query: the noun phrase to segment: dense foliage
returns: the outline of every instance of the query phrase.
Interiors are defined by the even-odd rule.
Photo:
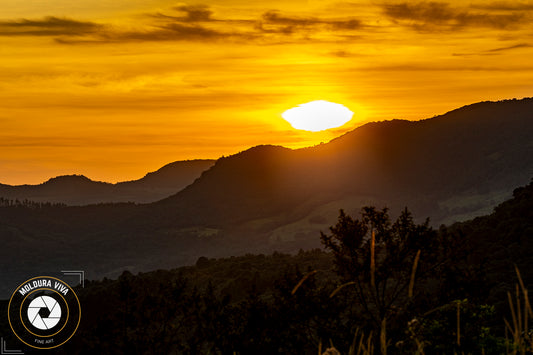
[[[337,224],[320,237],[328,252],[319,250],[301,251],[297,254],[250,255],[220,259],[199,258],[195,266],[133,275],[126,270],[117,280],[92,281],[78,289],[83,311],[82,323],[76,335],[57,352],[68,354],[116,353],[139,354],[162,353],[199,354],[316,354],[321,345],[332,344],[343,353],[347,354],[354,340],[370,339],[376,353],[413,354],[417,353],[440,354],[500,354],[517,350],[519,340],[524,352],[531,351],[532,339],[528,327],[513,334],[512,323],[520,325],[510,314],[507,293],[518,281],[513,262],[522,273],[523,292],[532,281],[530,248],[533,216],[533,183],[515,191],[514,198],[497,207],[492,215],[433,231],[427,223],[415,224],[409,210],[402,211],[396,220],[391,221],[387,209],[363,208],[359,217],[352,217],[341,211]],[[503,318],[511,325],[508,329],[515,339],[506,341]],[[524,302],[522,295],[513,293],[515,310],[519,311],[518,302]],[[0,325],[3,334],[9,334],[6,323]],[[17,342],[8,335],[4,338],[12,345]]]
[[[294,253],[300,248],[309,249],[320,247],[319,232],[334,222],[338,207],[355,214],[363,204],[387,206],[396,214],[406,205],[419,218],[430,216],[434,227],[453,221],[463,221],[489,212],[492,207],[509,196],[513,188],[526,183],[533,173],[533,119],[533,98],[473,104],[431,119],[415,122],[396,120],[366,124],[330,142],[313,147],[293,150],[270,146],[258,146],[220,160],[189,186],[161,201],[148,204],[123,203],[80,206],[35,208],[35,204],[19,202],[25,200],[79,203],[113,201],[142,201],[123,190],[119,199],[113,199],[115,188],[134,185],[151,196],[167,182],[178,182],[177,175],[167,181],[164,170],[130,184],[97,184],[102,190],[82,176],[59,177],[37,187],[15,187],[0,185],[0,197],[14,202],[0,202],[0,278],[0,296],[8,296],[11,286],[28,275],[38,274],[43,270],[60,270],[66,266],[83,269],[90,278],[119,277],[121,270],[130,268],[133,273],[193,264],[199,256],[216,257],[240,255],[244,252],[269,254],[275,251]],[[20,195],[9,193],[13,189],[32,193]]]

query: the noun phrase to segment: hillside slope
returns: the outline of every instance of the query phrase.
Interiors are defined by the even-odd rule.
[[[74,206],[100,203],[123,202],[150,203],[165,198],[177,192],[193,182],[201,173],[209,168],[214,164],[214,160],[193,160],[189,161],[179,161],[168,164],[156,171],[149,173],[139,180],[120,182],[115,184],[93,181],[82,175],[74,175],[58,176],[38,185],[23,185],[15,186],[0,184],[0,196],[9,199],[28,200],[39,202],[61,203]]]
[[[364,205],[389,206],[392,217],[407,205],[420,220],[430,216],[433,225],[464,220],[491,212],[498,203],[510,197],[514,188],[528,183],[533,175],[533,99],[474,104],[428,120],[413,122],[399,120],[367,124],[329,143],[310,148],[295,150],[272,146],[259,146],[229,157],[220,159],[194,182],[176,194],[158,202],[141,205],[123,203],[78,207],[0,206],[0,240],[4,246],[0,251],[0,268],[6,286],[23,275],[41,274],[42,270],[84,269],[91,278],[115,276],[127,268],[133,272],[161,268],[169,268],[192,263],[200,256],[217,257],[274,251],[290,252],[319,246],[319,234],[335,222],[340,208],[355,216]]]
[[[533,99],[474,104],[431,119],[415,122],[397,120],[367,124],[327,144],[305,149],[293,150],[270,146],[259,146],[227,158],[220,159],[193,184],[177,194],[155,204],[152,208],[161,207],[161,213],[174,223],[207,224],[218,226],[227,226],[247,221],[275,217],[281,224],[303,218],[329,216],[340,208],[357,209],[362,202],[382,204],[396,209],[408,205],[419,215],[430,216],[436,225],[470,218],[490,212],[496,204],[511,196],[513,188],[527,183],[533,174]]]

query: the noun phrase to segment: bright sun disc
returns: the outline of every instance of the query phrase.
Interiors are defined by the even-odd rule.
[[[333,128],[339,127],[350,121],[353,115],[353,112],[341,104],[334,103],[323,100],[318,100],[298,105],[282,113],[282,117],[296,129],[316,132]]]

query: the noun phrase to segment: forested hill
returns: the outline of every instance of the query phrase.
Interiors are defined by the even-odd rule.
[[[254,255],[217,259],[200,257],[194,266],[137,274],[125,270],[118,279],[86,282],[84,289],[77,288],[86,315],[77,335],[60,350],[65,354],[86,351],[115,352],[150,351],[153,347],[183,353],[232,352],[261,354],[282,353],[314,354],[320,346],[330,342],[345,354],[354,340],[354,332],[357,342],[363,334],[366,340],[378,347],[379,337],[368,338],[370,331],[380,332],[372,327],[368,313],[354,297],[355,286],[348,284],[343,287],[334,262],[334,253],[312,250],[290,255],[275,253],[271,255]],[[441,266],[428,275],[419,264],[413,301],[405,299],[388,316],[386,339],[390,353],[411,354],[423,347],[427,353],[452,353],[458,349],[468,353],[500,354],[513,344],[506,344],[503,318],[511,319],[507,295],[518,281],[514,266],[518,266],[527,289],[533,287],[533,257],[530,252],[533,228],[533,180],[529,185],[514,190],[513,198],[499,205],[492,214],[448,227],[441,226],[430,248],[437,248],[440,254],[434,260],[424,253],[420,260],[424,264],[436,263]],[[457,324],[459,320],[461,344],[457,343]],[[407,273],[411,271],[412,261],[407,262]],[[394,288],[393,279],[387,287]],[[362,220],[356,214],[353,219]]]
[[[305,221],[318,215],[333,218],[338,208],[357,209],[363,202],[400,208],[407,205],[420,216],[430,216],[434,225],[463,220],[489,213],[496,204],[510,197],[513,189],[527,183],[533,174],[533,98],[498,102],[484,102],[464,107],[430,119],[415,122],[399,120],[369,123],[329,143],[306,149],[293,150],[272,146],[260,146],[220,160],[196,182],[177,194],[153,205],[154,211],[160,207],[161,213],[176,224],[188,223],[221,226],[268,218],[275,227],[297,222],[300,233],[313,230]]]
[[[103,203],[113,203],[126,202],[147,203],[159,200],[174,194],[193,182],[206,170],[214,164],[214,160],[191,160],[189,161],[178,161],[166,165],[156,171],[148,173],[141,179],[116,183],[114,184],[92,180],[82,175],[69,175],[54,177],[41,184],[35,185],[21,185],[15,186],[0,184],[0,198],[22,201],[26,200],[43,203],[60,203],[74,206]]]
[[[533,286],[533,242],[533,181],[526,186],[515,189],[512,198],[497,206],[492,214],[451,226],[449,230],[464,236],[468,241],[468,247],[471,252],[469,259],[470,263],[479,267],[483,272],[485,279],[485,288],[491,302],[497,302],[505,299],[507,291],[512,290],[517,280],[515,272],[515,264],[520,271],[526,285]]]
[[[60,270],[68,265],[74,269],[84,269],[90,278],[115,277],[125,268],[135,272],[186,265],[194,262],[199,256],[220,257],[249,253],[292,252],[319,247],[317,236],[334,222],[341,208],[354,215],[365,205],[386,206],[397,213],[407,205],[421,221],[429,216],[434,226],[468,219],[491,212],[494,206],[510,197],[514,188],[528,183],[533,175],[533,98],[474,104],[424,121],[414,122],[397,120],[367,124],[331,142],[310,148],[294,150],[272,146],[258,146],[232,156],[220,159],[189,186],[172,196],[154,203],[138,205],[132,203],[106,204],[77,207],[3,204],[0,208],[0,239],[5,247],[0,250],[0,268],[6,293],[10,281],[47,270]]]

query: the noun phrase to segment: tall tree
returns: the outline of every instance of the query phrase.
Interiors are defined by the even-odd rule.
[[[422,224],[415,224],[412,216],[406,207],[392,224],[387,209],[378,210],[374,207],[364,207],[361,212],[361,219],[355,219],[347,215],[341,209],[337,224],[330,228],[330,236],[321,232],[321,240],[325,247],[333,252],[336,270],[344,282],[335,292],[343,292],[342,288],[349,288],[353,290],[356,300],[361,308],[360,319],[379,332],[382,339],[386,338],[387,324],[400,320],[405,321],[404,317],[413,300],[416,279],[421,278],[438,265],[435,253],[438,234],[429,226],[429,219]],[[386,353],[387,344],[381,344],[382,353]]]

